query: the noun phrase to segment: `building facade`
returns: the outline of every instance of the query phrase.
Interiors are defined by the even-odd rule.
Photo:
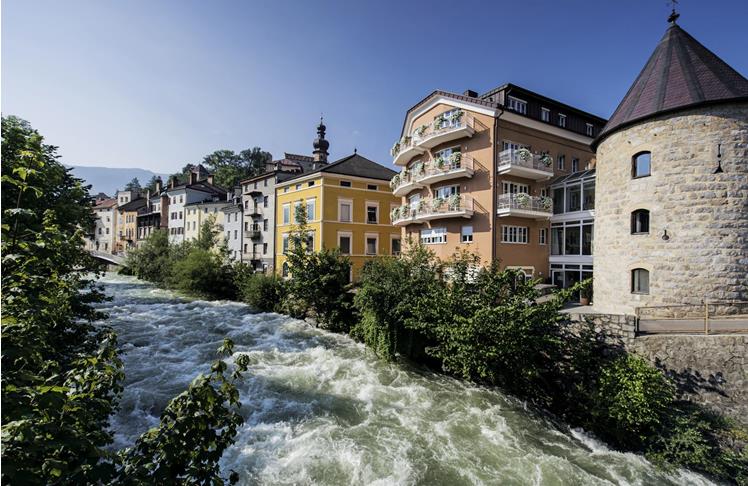
[[[186,221],[185,206],[201,202],[226,201],[226,190],[213,184],[213,175],[207,174],[202,166],[197,166],[189,175],[187,183],[178,184],[173,178],[165,192],[168,199],[168,231],[170,243],[177,244],[186,241],[185,234],[187,230]]]
[[[154,232],[163,228],[165,231],[168,227],[168,218],[169,198],[163,190],[161,178],[157,179],[153,194],[148,193],[146,196],[146,205],[139,210],[137,218],[137,245],[139,246]]]
[[[117,222],[118,220],[116,248],[118,252],[126,252],[137,246],[137,232],[138,234],[137,223],[138,214],[146,205],[146,198],[138,196],[117,207]]]
[[[379,256],[400,254],[401,245],[401,230],[393,226],[390,216],[392,210],[400,204],[400,199],[391,193],[388,184],[395,172],[357,154],[354,154],[320,168],[279,183],[276,188],[276,273],[288,275],[285,253],[289,250],[290,237],[297,225],[295,219],[296,207],[301,206],[305,212],[311,247],[316,251],[326,248],[339,248],[352,262],[352,279],[358,279],[361,269],[366,261]]]
[[[228,202],[218,196],[214,196],[213,198],[191,203],[184,204],[184,213],[185,217],[184,222],[184,241],[191,241],[197,239],[203,224],[210,222],[214,232],[218,233],[217,241],[224,241],[224,214],[223,209]]]
[[[700,304],[706,301],[748,301],[748,81],[676,24],[674,15],[664,36],[597,140],[597,168],[594,303],[602,312],[631,315],[640,307],[658,305]]]
[[[223,239],[225,239],[230,258],[235,261],[242,261],[242,250],[245,239],[245,235],[243,229],[243,210],[241,190],[241,186],[236,186],[234,190],[228,194],[227,199],[221,210],[223,214],[223,231],[224,229]],[[233,235],[237,235],[237,238],[232,238]]]
[[[470,90],[461,95],[442,91],[435,91],[408,111],[403,126],[401,140],[391,149],[395,165],[403,168],[391,181],[392,193],[402,198],[402,206],[392,213],[394,224],[401,227],[406,238],[419,241],[433,250],[439,258],[447,259],[462,248],[477,254],[485,265],[498,259],[502,268],[522,269],[528,276],[549,281],[550,220],[554,210],[548,183],[554,178],[581,171],[594,164],[590,143],[605,123],[603,119],[512,84],[506,84],[481,95]]]
[[[117,198],[103,199],[93,207],[95,221],[93,237],[90,240],[90,250],[112,253],[116,252],[115,242],[116,240],[117,218]]]

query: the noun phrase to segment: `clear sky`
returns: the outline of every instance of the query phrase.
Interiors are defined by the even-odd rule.
[[[356,146],[361,154],[389,166],[389,148],[398,137],[406,110],[435,89],[484,91],[510,81],[606,118],[611,114],[663,34],[669,9],[665,0],[462,1],[310,0],[305,1],[153,0],[3,0],[2,5],[2,112],[26,118],[57,146],[67,164],[146,168],[167,174],[219,148],[238,150],[257,145],[279,157],[284,151],[309,154],[319,113],[324,113],[333,159],[350,154]],[[680,0],[680,25],[744,75],[748,75],[748,0]]]

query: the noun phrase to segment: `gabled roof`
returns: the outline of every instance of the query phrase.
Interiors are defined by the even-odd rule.
[[[174,186],[173,188],[169,187],[165,188],[165,192],[169,192],[182,189],[190,189],[221,196],[225,197],[227,191],[221,187],[213,184],[209,184],[206,180],[202,180],[192,184],[184,183]]]
[[[95,209],[107,209],[116,206],[117,202],[118,201],[114,198],[110,198],[101,201],[92,208]]]
[[[707,104],[743,99],[748,100],[748,80],[700,43],[673,21],[642,70],[596,140],[595,145],[613,132],[628,125],[665,113]]]
[[[346,175],[388,181],[397,173],[393,170],[381,165],[355,153],[330,164],[325,165],[316,170],[300,174],[285,181],[289,181],[312,174],[321,173],[328,173]]]
[[[119,206],[118,210],[123,211],[136,211],[146,205],[146,198],[139,197],[121,206]]]

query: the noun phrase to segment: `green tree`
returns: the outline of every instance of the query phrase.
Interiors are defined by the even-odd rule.
[[[214,174],[214,180],[217,185],[227,188],[232,188],[241,180],[264,172],[266,163],[273,159],[270,153],[262,151],[258,146],[253,148],[244,150],[238,154],[230,150],[218,150],[204,157],[202,163],[210,172]]]
[[[146,185],[144,189],[150,191],[152,195],[155,193],[157,183],[160,179],[159,176],[155,175],[151,177],[151,178]]]
[[[136,177],[126,184],[124,188],[125,191],[139,191],[142,189],[139,181],[137,177]]]
[[[152,233],[141,246],[128,251],[125,266],[136,276],[141,279],[156,283],[164,283],[167,276],[171,274],[173,262],[172,250],[169,243],[168,235],[165,229],[161,229]]]

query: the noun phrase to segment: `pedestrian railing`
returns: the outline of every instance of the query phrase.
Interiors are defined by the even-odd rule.
[[[695,333],[707,335],[718,333],[748,333],[748,301],[716,301],[707,300],[700,304],[680,304],[636,307],[637,333],[647,334],[668,333]]]

